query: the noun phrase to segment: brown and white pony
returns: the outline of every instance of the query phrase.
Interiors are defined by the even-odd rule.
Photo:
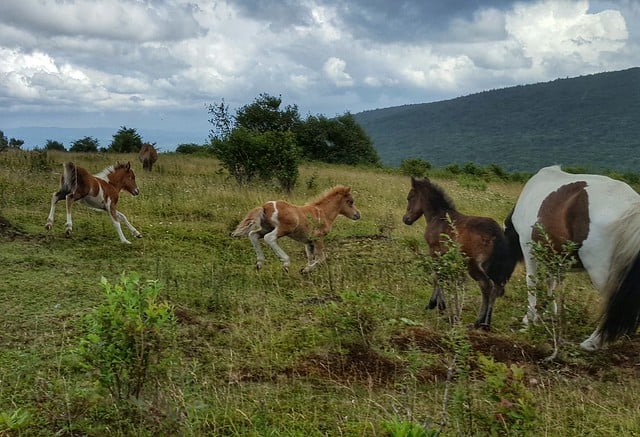
[[[495,299],[504,294],[504,288],[514,270],[516,261],[510,253],[508,242],[499,224],[491,218],[465,215],[459,212],[451,199],[441,187],[431,182],[428,178],[418,179],[412,177],[410,190],[407,197],[407,209],[402,221],[409,226],[424,215],[427,224],[424,237],[429,247],[431,256],[439,256],[447,251],[443,234],[447,235],[459,244],[463,253],[468,258],[467,273],[479,284],[482,294],[482,305],[474,326],[485,329],[490,329],[492,313]],[[434,281],[434,289],[428,305],[429,310],[437,306],[442,311],[445,307],[443,292],[436,277]]]
[[[131,224],[124,215],[116,209],[120,191],[124,190],[135,196],[139,194],[139,190],[136,184],[135,175],[129,162],[125,164],[120,163],[106,168],[94,176],[85,169],[76,165],[72,162],[68,162],[63,165],[63,173],[60,180],[60,189],[52,195],[50,213],[45,228],[50,230],[53,226],[55,207],[56,203],[62,199],[66,199],[66,234],[69,238],[72,233],[72,226],[71,209],[74,201],[80,201],[89,207],[95,209],[107,211],[110,215],[113,224],[121,241],[126,244],[130,244],[122,232],[120,222],[124,222],[136,238],[143,237]]]
[[[624,335],[635,333],[640,322],[640,195],[625,183],[600,175],[565,173],[558,165],[540,169],[525,185],[514,208],[505,221],[505,232],[526,268],[528,289],[533,289],[537,265],[531,253],[531,242],[541,238],[536,225],[541,225],[552,241],[555,250],[559,251],[565,242],[570,241],[578,245],[576,267],[584,268],[605,302],[599,325],[589,337],[580,344],[583,349],[591,351],[598,349]],[[536,295],[529,292],[527,313],[523,321],[527,323],[536,320]]]
[[[148,143],[144,143],[140,149],[138,158],[142,163],[144,170],[151,171],[153,164],[157,161],[158,155],[156,150],[154,146],[155,143],[152,144]]]
[[[314,201],[301,206],[297,206],[283,200],[270,201],[251,210],[238,225],[231,235],[235,237],[248,236],[255,250],[257,257],[256,269],[260,270],[265,260],[259,240],[263,238],[283,263],[284,270],[288,272],[290,262],[290,258],[276,242],[280,237],[287,236],[304,244],[308,262],[306,266],[301,269],[301,273],[307,273],[313,270],[317,265],[325,260],[323,237],[330,231],[333,223],[339,214],[354,220],[360,219],[360,213],[355,206],[350,187],[337,186],[330,189]]]

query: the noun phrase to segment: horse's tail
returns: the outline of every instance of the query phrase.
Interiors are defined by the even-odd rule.
[[[523,260],[523,255],[520,248],[518,235],[513,226],[511,219],[511,213],[504,222],[508,224],[504,232],[498,225],[493,243],[493,248],[486,273],[499,288],[499,294],[504,293],[504,286],[511,277],[517,263]]]
[[[497,233],[493,242],[493,248],[489,262],[487,273],[490,279],[502,289],[510,278],[514,270],[518,260],[513,256],[510,249],[508,240],[500,228],[500,232]]]
[[[623,335],[635,333],[640,323],[640,211],[633,211],[615,223],[615,229],[611,229],[617,237],[614,245],[609,277],[603,291],[604,297],[604,310],[599,328],[599,332],[603,341],[608,342],[612,341]]]
[[[519,262],[524,262],[524,257],[520,243],[519,235],[516,230],[513,223],[512,218],[514,210],[513,208],[506,218],[504,222],[505,227],[504,230],[504,234],[507,240],[510,255],[509,255],[513,262],[514,266]]]
[[[236,237],[247,236],[252,231],[256,231],[261,229],[264,218],[264,209],[260,206],[249,211],[242,221],[238,225],[231,235],[232,237]]]
[[[63,164],[63,174],[61,180],[61,186],[60,191],[66,194],[73,193],[77,190],[77,168],[73,162],[70,161]]]

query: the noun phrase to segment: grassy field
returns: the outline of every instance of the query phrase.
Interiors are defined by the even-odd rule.
[[[497,301],[491,333],[468,330],[467,374],[447,385],[447,368],[456,352],[446,337],[452,328],[438,313],[424,310],[430,294],[430,280],[424,266],[423,218],[412,226],[401,224],[410,180],[391,171],[319,165],[303,165],[298,185],[287,199],[302,205],[337,183],[351,186],[363,219],[354,222],[339,216],[327,240],[328,262],[308,276],[297,273],[306,261],[302,245],[282,239],[282,245],[292,258],[291,272],[286,274],[272,251],[265,250],[267,261],[261,272],[255,272],[255,255],[249,241],[228,236],[249,208],[285,196],[272,186],[239,187],[223,173],[214,158],[161,155],[152,173],[143,172],[134,155],[3,152],[0,161],[0,435],[113,435],[356,436],[413,435],[407,429],[437,429],[443,417],[445,390],[451,395],[442,435],[508,435],[591,436],[640,434],[638,338],[623,339],[602,352],[584,353],[576,346],[594,329],[600,301],[584,273],[571,273],[565,282],[568,310],[567,342],[560,361],[544,362],[551,350],[550,339],[540,331],[522,332],[519,322],[525,311],[526,293],[522,266],[518,267],[505,296]],[[97,383],[97,374],[79,363],[78,345],[85,332],[84,318],[106,300],[100,279],[116,282],[123,272],[136,272],[144,279],[157,279],[162,286],[161,297],[172,305],[177,321],[176,355],[165,379],[149,388],[134,402],[120,403]],[[123,229],[133,245],[121,245],[107,215],[75,205],[73,237],[64,238],[64,203],[59,203],[53,230],[44,230],[51,195],[57,188],[62,162],[71,159],[95,173],[118,160],[132,160],[141,194],[137,198],[123,193],[118,207],[144,236],[135,240]],[[484,188],[435,176],[463,213],[490,216],[502,223],[523,185],[490,181]],[[475,284],[468,280],[463,317],[467,324],[474,322],[481,296]],[[492,366],[481,365],[482,356],[492,358]]]

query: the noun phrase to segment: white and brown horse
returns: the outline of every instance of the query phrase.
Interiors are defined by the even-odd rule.
[[[232,235],[233,237],[248,236],[255,250],[257,257],[256,269],[260,270],[265,260],[259,241],[262,237],[283,263],[284,268],[287,272],[290,264],[290,258],[276,242],[280,237],[287,236],[304,244],[308,262],[306,266],[301,269],[301,273],[307,273],[313,270],[317,265],[325,260],[323,237],[330,232],[333,223],[339,214],[354,220],[360,219],[360,213],[355,206],[350,187],[336,186],[326,192],[314,201],[301,206],[297,206],[283,200],[270,201],[251,210],[238,225]]]
[[[157,151],[154,147],[155,143],[152,144],[148,143],[144,143],[141,147],[138,158],[142,163],[144,170],[151,171],[153,164],[157,161],[158,157]]]
[[[474,326],[485,329],[490,329],[493,308],[496,298],[504,294],[504,288],[517,263],[509,250],[509,244],[500,225],[494,219],[487,217],[465,215],[457,210],[452,200],[439,185],[432,182],[427,178],[419,179],[411,177],[411,190],[407,196],[407,206],[403,221],[406,225],[411,225],[421,217],[425,216],[426,224],[424,237],[429,247],[431,256],[438,256],[448,251],[443,235],[447,235],[459,244],[462,252],[467,258],[467,272],[479,285],[482,295],[482,305]],[[437,307],[442,311],[445,307],[443,292],[436,276],[432,296],[427,307],[431,309]]]
[[[583,267],[604,300],[603,311],[597,328],[580,346],[586,350],[596,350],[626,334],[634,334],[640,321],[640,195],[625,183],[600,175],[565,173],[558,165],[541,169],[525,185],[513,210],[505,221],[505,232],[526,268],[528,288],[533,287],[537,266],[531,252],[531,241],[537,241],[540,237],[536,225],[541,225],[552,241],[555,250],[560,250],[563,244],[569,240],[577,245],[577,267]],[[529,292],[527,314],[523,320],[526,324],[536,318],[536,296]]]
[[[94,176],[85,169],[76,165],[72,162],[68,162],[63,165],[63,173],[60,179],[60,189],[52,195],[50,212],[45,227],[50,230],[53,225],[56,202],[66,199],[66,234],[69,238],[72,233],[72,225],[71,210],[73,202],[81,201],[91,208],[107,211],[110,216],[121,242],[129,244],[122,231],[120,222],[124,222],[136,238],[141,238],[141,234],[131,224],[124,215],[116,209],[120,191],[124,190],[135,196],[139,194],[139,190],[136,184],[135,175],[129,163],[124,164],[120,163],[106,168]]]

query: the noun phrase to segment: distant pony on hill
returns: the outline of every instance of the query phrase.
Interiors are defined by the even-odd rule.
[[[141,148],[139,152],[139,159],[142,163],[144,170],[151,171],[153,164],[157,161],[158,155],[157,151],[155,148],[155,143],[151,144],[152,143],[144,143]]]

